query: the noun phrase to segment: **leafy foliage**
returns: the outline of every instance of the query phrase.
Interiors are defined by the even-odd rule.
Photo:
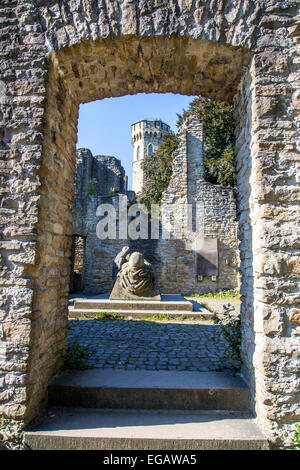
[[[199,96],[191,102],[187,111],[184,111],[182,115],[177,114],[178,120],[177,125],[180,126],[187,117],[193,115],[203,123],[203,132],[204,136],[203,143],[203,157],[205,173],[205,179],[214,184],[218,184],[226,186],[236,187],[235,153],[234,148],[235,139],[234,134],[234,113],[233,106],[228,103],[214,101]]]
[[[221,332],[222,338],[224,339],[226,346],[226,353],[230,363],[233,369],[239,369],[240,362],[241,360],[240,356],[241,342],[241,320],[240,313],[236,312],[235,308],[229,304],[223,306],[223,311],[221,314],[217,313],[213,316],[213,320],[215,324],[219,325]]]
[[[98,314],[97,312],[96,319],[99,320],[117,320],[118,318],[118,314],[114,312],[99,312]]]
[[[172,133],[168,133],[163,136],[163,143],[158,150],[157,150],[150,156],[146,158],[141,164],[141,166],[144,172],[144,186],[139,198],[139,202],[145,205],[149,212],[151,209],[151,204],[160,204],[163,193],[168,187],[172,173],[172,168],[173,154],[179,144],[179,140],[177,136]]]
[[[292,441],[292,445],[295,450],[300,450],[300,423],[296,423],[294,435]]]
[[[230,103],[218,102],[203,98],[199,96],[190,103],[188,110],[184,111],[182,115],[178,114],[177,126],[180,127],[186,118],[193,115],[203,123],[203,158],[205,174],[205,180],[211,183],[236,188],[236,178],[234,144],[235,140],[234,133],[234,118],[233,107]],[[179,138],[170,132],[163,137],[163,145],[149,157],[144,160],[141,165],[144,172],[144,186],[138,201],[145,205],[149,212],[151,208],[151,204],[160,204],[163,193],[168,187],[172,173],[172,168],[173,154],[179,144]]]
[[[66,351],[64,369],[89,369],[90,367],[87,362],[94,354],[96,352],[91,350],[87,346],[80,344],[76,341],[66,346]]]

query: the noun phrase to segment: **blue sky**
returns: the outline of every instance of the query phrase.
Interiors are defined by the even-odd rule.
[[[93,155],[101,154],[106,155],[112,155],[120,159],[129,179],[129,188],[131,188],[132,158],[131,133],[131,124],[143,119],[153,119],[158,118],[169,124],[175,133],[177,130],[176,125],[177,117],[176,113],[181,113],[183,109],[187,109],[190,102],[195,97],[169,93],[165,94],[147,94],[142,93],[134,95],[127,95],[122,97],[105,99],[80,105],[78,127],[78,137],[77,148],[88,148],[92,151]]]

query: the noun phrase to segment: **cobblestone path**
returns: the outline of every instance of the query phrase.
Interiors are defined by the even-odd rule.
[[[225,347],[219,333],[219,326],[211,324],[202,324],[192,321],[172,322],[133,320],[70,320],[67,344],[77,343],[88,347],[93,354],[86,364],[92,367],[107,369],[119,369],[174,370],[201,371],[212,371],[221,370],[229,366],[225,354]]]

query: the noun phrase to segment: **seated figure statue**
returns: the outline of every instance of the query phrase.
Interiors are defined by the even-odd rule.
[[[124,246],[120,252],[119,252],[115,258],[113,263],[112,274],[113,283],[115,283],[117,276],[117,275],[121,268],[124,263],[129,260],[129,250],[130,250],[128,246]]]
[[[154,279],[153,271],[151,266],[147,261],[146,263],[142,254],[138,252],[135,252],[130,255],[128,262],[123,264],[119,277],[122,288],[131,293],[137,295],[141,295],[152,287]]]
[[[146,261],[142,253],[134,252],[129,256],[128,261],[123,262],[120,267],[115,284],[110,295],[110,299],[115,300],[119,299],[130,300],[143,300],[147,299],[158,300],[162,300],[155,286],[153,270],[151,264]]]

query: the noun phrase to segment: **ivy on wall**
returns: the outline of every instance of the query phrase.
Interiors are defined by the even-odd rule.
[[[155,151],[152,155],[144,159],[144,161],[140,164],[144,173],[144,183],[142,191],[138,201],[145,205],[148,210],[151,211],[151,204],[160,204],[163,193],[168,187],[172,174],[172,168],[173,154],[179,144],[179,139],[175,134],[171,133],[163,134],[163,142],[159,149]]]

